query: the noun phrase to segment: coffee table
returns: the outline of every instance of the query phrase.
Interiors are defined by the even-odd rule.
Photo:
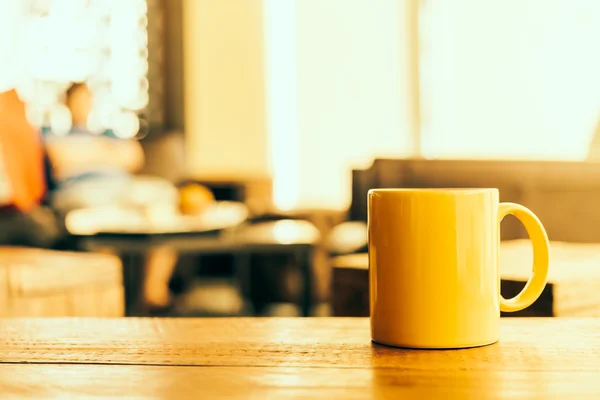
[[[0,319],[0,392],[4,398],[167,398],[314,399],[416,398],[471,399],[555,399],[600,398],[600,319],[536,318],[506,318],[501,320],[501,341],[490,346],[461,350],[403,350],[371,344],[368,318],[259,318],[167,319],[122,318],[112,319]]]
[[[154,232],[126,232],[106,232],[90,235],[81,235],[78,240],[80,248],[90,251],[100,251],[108,249],[123,256],[125,286],[128,315],[143,315],[143,309],[140,305],[140,288],[143,277],[143,268],[139,267],[138,257],[154,248],[165,247],[173,249],[179,254],[188,253],[199,255],[224,254],[233,254],[235,261],[236,280],[244,293],[250,293],[250,256],[254,254],[292,254],[296,259],[296,264],[300,267],[302,278],[302,295],[299,305],[302,316],[309,316],[313,305],[313,260],[314,250],[319,238],[319,231],[308,221],[280,220],[255,224],[242,224],[221,230],[170,232],[166,233]]]

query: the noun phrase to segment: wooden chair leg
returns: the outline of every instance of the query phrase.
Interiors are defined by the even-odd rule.
[[[174,249],[167,247],[155,247],[150,250],[146,256],[144,268],[145,269],[143,287],[143,299],[145,307],[156,308],[163,308],[170,304],[171,298],[169,288],[169,281],[172,275],[178,260],[178,254]]]

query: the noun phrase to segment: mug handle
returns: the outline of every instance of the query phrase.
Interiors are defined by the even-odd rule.
[[[500,203],[498,210],[498,229],[500,229],[500,224],[504,217],[508,215],[512,215],[519,219],[526,229],[533,246],[533,261],[532,274],[522,291],[516,296],[509,299],[504,299],[500,294],[500,310],[506,312],[515,312],[526,308],[532,304],[541,294],[547,282],[549,265],[549,241],[545,230],[542,224],[535,214],[527,208],[521,205],[513,203]]]

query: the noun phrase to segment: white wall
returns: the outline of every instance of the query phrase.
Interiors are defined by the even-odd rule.
[[[600,114],[600,2],[596,0],[567,1],[563,0],[454,0],[450,1],[428,1],[429,7],[422,13],[426,24],[423,28],[423,58],[421,62],[425,84],[422,89],[427,117],[423,120],[424,155],[431,157],[477,157],[581,160],[586,157],[589,141]]]
[[[380,0],[376,2],[365,0],[271,0],[266,2],[268,83],[270,134],[272,138],[273,169],[275,176],[275,199],[284,208],[295,207],[344,208],[349,205],[351,189],[351,168],[368,166],[375,156],[400,156],[410,154],[412,137],[409,131],[408,90],[406,80],[405,31],[402,24],[404,0]],[[289,24],[272,22],[278,16],[286,18],[296,28],[290,33]],[[282,36],[288,39],[288,48],[296,49],[293,53],[286,52]],[[277,74],[274,69],[287,68],[288,74]],[[288,156],[278,158],[277,153],[287,151]],[[278,37],[278,44],[268,39]],[[288,115],[283,121],[277,117],[282,115]]]

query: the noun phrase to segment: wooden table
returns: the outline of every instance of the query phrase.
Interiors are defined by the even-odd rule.
[[[367,318],[225,319],[122,319],[0,319],[0,392],[3,398],[125,397],[130,398],[323,398],[332,399],[377,398],[461,398],[484,399],[488,398],[533,399],[600,397],[600,319],[508,318],[501,320],[501,342],[490,346],[463,350],[402,350],[371,344],[369,333],[369,322]]]

